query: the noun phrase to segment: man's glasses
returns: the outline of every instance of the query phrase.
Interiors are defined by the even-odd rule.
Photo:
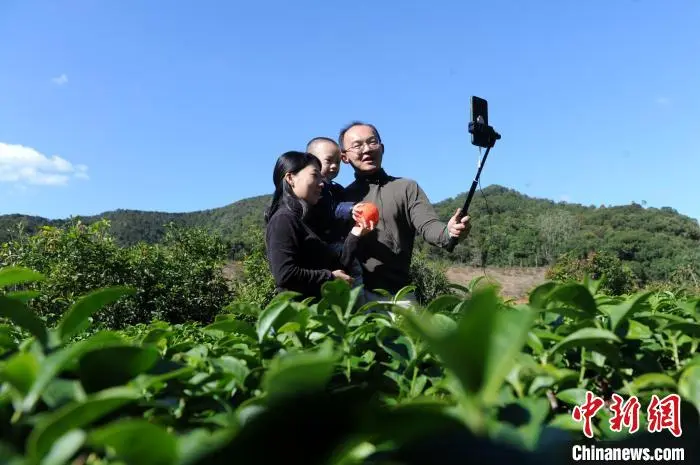
[[[376,138],[371,138],[364,142],[358,142],[360,141],[354,143],[349,147],[345,150],[360,152],[365,145],[371,150],[378,148],[381,142]]]

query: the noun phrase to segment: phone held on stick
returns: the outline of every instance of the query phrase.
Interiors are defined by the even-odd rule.
[[[477,147],[486,148],[486,151],[478,166],[477,172],[460,213],[458,220],[467,215],[469,207],[479,182],[480,175],[490,150],[501,137],[488,123],[488,101],[482,98],[473,96],[471,98],[471,120],[468,128],[471,135],[471,143]],[[457,238],[451,237],[446,249],[451,253],[459,242]]]

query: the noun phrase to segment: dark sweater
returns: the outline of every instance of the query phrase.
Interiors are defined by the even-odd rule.
[[[321,239],[328,243],[340,241],[344,240],[355,222],[352,219],[352,210],[353,204],[349,202],[344,202],[344,188],[339,184],[332,181],[324,183],[321,199],[310,210],[305,222]]]
[[[410,278],[409,273],[416,234],[422,236],[425,241],[435,246],[444,247],[450,242],[446,223],[440,220],[424,191],[414,180],[389,176],[383,169],[377,173],[367,177],[356,176],[356,180],[345,189],[345,200],[353,202],[366,201],[376,203],[380,213],[380,220],[374,231],[363,237],[357,255],[363,267],[364,285],[367,290],[384,289],[394,294],[409,283]]]
[[[321,285],[334,278],[331,272],[340,269],[349,270],[351,266],[360,238],[352,234],[347,235],[342,255],[340,257],[294,213],[290,209],[283,205],[270,217],[266,230],[267,255],[271,271],[276,283],[277,292],[288,290],[301,293],[304,297],[321,297]]]

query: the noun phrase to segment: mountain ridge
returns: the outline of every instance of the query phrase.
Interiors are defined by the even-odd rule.
[[[642,279],[666,279],[680,267],[689,266],[700,272],[700,224],[698,220],[682,214],[671,207],[645,207],[636,202],[620,205],[586,205],[531,196],[510,188],[495,184],[476,191],[469,213],[473,217],[471,234],[451,254],[428,245],[419,237],[415,246],[432,257],[462,264],[482,266],[548,266],[562,253],[571,252],[583,255],[594,250],[608,250],[630,265]],[[187,212],[166,212],[129,209],[116,209],[93,215],[75,215],[61,220],[18,214],[0,215],[0,243],[10,240],[18,223],[24,223],[26,233],[33,234],[45,225],[58,227],[79,220],[88,224],[103,218],[111,222],[111,234],[120,245],[128,246],[143,241],[151,243],[160,241],[164,237],[166,223],[187,227],[202,227],[224,238],[230,244],[230,258],[239,259],[254,246],[249,230],[263,227],[263,213],[271,197],[269,193],[241,199],[223,206]],[[446,222],[457,208],[462,206],[467,193],[463,192],[432,204],[441,219]]]

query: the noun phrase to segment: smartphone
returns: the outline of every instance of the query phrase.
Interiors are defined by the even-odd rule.
[[[472,144],[481,147],[488,147],[490,141],[487,132],[478,130],[482,126],[484,130],[488,124],[488,101],[482,98],[473,96],[471,98],[471,122],[474,123],[472,134]],[[479,125],[475,125],[480,122],[483,126]]]

